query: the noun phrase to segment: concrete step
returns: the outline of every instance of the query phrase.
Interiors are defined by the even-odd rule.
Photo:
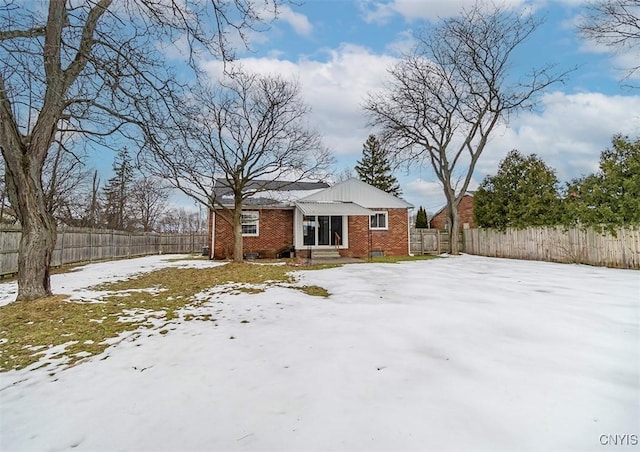
[[[312,259],[339,259],[340,255],[338,251],[334,249],[321,249],[319,250],[312,250]]]

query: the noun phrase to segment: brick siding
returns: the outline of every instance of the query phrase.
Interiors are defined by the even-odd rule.
[[[243,252],[259,252],[261,257],[274,258],[280,250],[293,245],[293,210],[275,209],[246,209],[259,212],[259,237],[243,236]],[[224,212],[217,212],[216,217],[215,243],[214,256],[217,259],[233,258],[233,233],[231,225],[223,218]],[[211,215],[210,217],[210,231],[211,229]]]
[[[388,211],[388,230],[371,230],[371,250],[376,251],[383,251],[385,255],[391,256],[408,255],[408,213],[407,209],[377,209],[373,208],[370,210],[384,211]],[[349,249],[339,250],[341,255],[347,257],[367,257],[369,248],[369,217],[363,216],[354,216],[348,218],[349,235]]]
[[[458,211],[460,219],[460,228],[463,228],[464,224],[468,223],[470,228],[475,228],[475,224],[473,216],[473,211],[474,207],[473,196],[469,195],[464,195],[458,206]],[[447,229],[447,220],[446,209],[444,209],[433,217],[430,223],[431,228],[436,229]]]
[[[275,257],[280,250],[293,245],[293,210],[265,209],[246,209],[259,211],[259,237],[243,237],[243,246],[244,252],[259,252],[262,257]],[[386,256],[408,255],[408,224],[409,218],[407,209],[370,209],[381,211],[388,211],[388,230],[371,230],[371,250],[384,252]],[[365,216],[348,216],[349,248],[338,250],[343,257],[367,257],[369,249],[369,217]],[[214,258],[219,259],[225,259],[233,257],[233,235],[231,226],[221,216],[225,214],[219,211],[216,216],[215,227],[215,241]],[[212,214],[209,218],[209,232],[212,225]],[[305,250],[300,250],[300,254],[304,254]]]

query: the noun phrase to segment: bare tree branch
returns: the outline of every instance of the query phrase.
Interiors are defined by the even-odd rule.
[[[118,139],[145,142],[146,123],[161,113],[171,117],[174,100],[181,98],[184,84],[173,72],[162,47],[175,49],[181,40],[186,40],[186,57],[193,71],[198,72],[196,56],[206,53],[227,61],[234,55],[229,45],[234,32],[246,40],[246,30],[264,29],[277,12],[277,6],[285,0],[265,0],[259,3],[249,0],[90,0],[79,2],[49,0],[46,8],[40,8],[38,2],[7,0],[0,4],[0,148],[6,164],[5,187],[23,232],[20,246],[18,268],[19,299],[33,299],[50,294],[49,265],[55,240],[55,223],[45,199],[42,181],[43,166],[59,131],[66,130],[102,146],[116,147],[114,133],[118,133]]]
[[[161,138],[149,143],[145,159],[145,167],[157,176],[169,181],[172,185],[208,208],[222,210],[227,214],[220,216],[233,226],[235,241],[234,259],[242,261],[241,209],[246,199],[270,188],[270,181],[287,181],[291,183],[302,180],[326,177],[333,160],[317,134],[308,127],[305,118],[309,110],[301,99],[298,85],[275,76],[262,76],[236,72],[228,77],[218,89],[204,84],[196,88],[190,102],[184,101],[183,116],[170,128],[166,118],[159,118],[154,132],[147,135]],[[231,193],[232,199],[222,198],[220,193]]]
[[[383,92],[370,94],[365,106],[372,125],[380,128],[384,140],[397,150],[397,159],[408,164],[418,161],[428,161],[441,184],[446,198],[451,237],[450,244],[452,253],[458,253],[458,219],[457,206],[468,189],[476,164],[497,124],[508,119],[509,115],[534,106],[536,95],[550,85],[562,81],[568,72],[553,73],[551,66],[535,70],[526,78],[514,82],[511,67],[516,49],[539,27],[541,21],[532,15],[521,15],[498,7],[487,11],[479,3],[459,16],[444,20],[439,26],[419,33],[417,48],[389,70],[389,78]]]
[[[587,4],[585,16],[578,26],[579,31],[587,39],[606,46],[615,52],[620,53],[631,51],[638,55],[637,62],[629,67],[624,77],[625,81],[632,78],[640,71],[640,31],[640,0],[596,0]]]

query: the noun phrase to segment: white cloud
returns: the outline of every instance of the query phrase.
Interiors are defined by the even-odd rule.
[[[277,74],[297,80],[301,83],[303,99],[313,108],[310,117],[311,124],[323,134],[325,143],[339,155],[351,154],[359,156],[364,142],[370,132],[364,113],[361,107],[367,93],[379,88],[386,74],[386,69],[396,60],[390,56],[374,54],[364,47],[346,44],[336,49],[330,49],[323,52],[326,57],[323,61],[306,58],[302,58],[295,62],[273,58],[243,58],[236,62],[248,71],[264,74]],[[205,67],[216,79],[221,72],[220,63],[216,62],[205,63]]]
[[[310,36],[313,31],[313,26],[305,15],[294,11],[287,5],[283,5],[279,7],[279,14],[278,18],[283,21],[290,25],[298,35],[306,36]]]
[[[429,214],[433,214],[441,208],[445,201],[442,185],[438,182],[426,180],[419,177],[402,184],[403,195],[407,200],[413,204],[416,210],[419,206],[423,206]]]
[[[610,145],[612,136],[618,133],[627,134],[632,137],[640,136],[640,95],[632,96],[608,96],[601,93],[588,93],[568,94],[558,91],[542,95],[539,113],[525,113],[512,120],[508,128],[503,127],[494,135],[479,162],[476,174],[480,179],[487,174],[495,174],[500,160],[512,149],[517,149],[526,154],[535,153],[558,172],[558,177],[563,181],[597,170],[600,153]]]
[[[391,53],[395,55],[402,55],[408,53],[417,46],[417,41],[414,36],[413,31],[409,30],[405,30],[397,34],[395,40],[386,45],[386,50]]]
[[[542,95],[538,112],[528,112],[512,118],[508,127],[504,126],[496,130],[478,164],[474,179],[479,182],[486,174],[495,174],[500,161],[513,148],[527,154],[536,153],[548,164],[557,170],[559,178],[564,181],[596,170],[601,152],[609,146],[612,136],[617,133],[627,134],[633,137],[640,136],[640,95],[614,96],[591,92],[570,94],[557,91]],[[303,97],[313,110],[310,119],[311,124],[322,134],[326,145],[333,149],[338,159],[337,169],[343,168],[361,157],[362,144],[371,131],[366,124],[366,117],[361,107],[366,94],[380,89],[387,74],[386,69],[397,60],[393,56],[376,54],[361,46],[344,44],[337,48],[325,50],[323,59],[301,58],[295,62],[272,58],[245,58],[238,61],[248,70],[263,73],[280,74],[297,80],[301,83]],[[444,203],[440,188],[429,165],[413,165],[408,175],[401,171],[397,173],[407,200],[417,206],[422,205],[430,209],[437,208]],[[218,71],[217,63],[208,63],[209,70]],[[476,182],[469,189],[475,189]]]
[[[363,18],[367,23],[374,23],[383,24],[396,15],[400,15],[405,21],[410,22],[418,20],[423,20],[434,21],[440,18],[453,16],[459,14],[463,8],[470,8],[476,4],[476,0],[393,0],[389,1],[366,1],[361,3],[361,7]],[[526,4],[527,0],[504,0],[496,3],[507,7],[519,7]]]

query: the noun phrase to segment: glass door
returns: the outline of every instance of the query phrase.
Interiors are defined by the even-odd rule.
[[[330,221],[330,216],[318,216],[318,245],[322,246],[325,245],[330,245],[331,236]]]
[[[331,216],[331,246],[339,246],[343,244],[342,231],[343,217],[339,216]]]
[[[341,246],[344,242],[342,235],[343,231],[343,216],[303,216],[303,244],[306,246]]]
[[[306,246],[312,246],[316,244],[316,216],[303,216],[303,244]]]

